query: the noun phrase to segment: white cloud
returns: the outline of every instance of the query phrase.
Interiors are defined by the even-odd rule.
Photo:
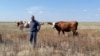
[[[89,10],[85,9],[84,8],[83,12],[87,12]]]
[[[97,16],[99,16],[99,14],[94,15]]]
[[[27,9],[29,14],[34,14],[39,13],[39,14],[43,13],[43,10],[44,8],[40,6],[34,6],[32,7],[31,7]]]
[[[30,14],[34,13],[32,11],[28,11],[29,15]]]
[[[100,8],[96,9],[100,11]]]
[[[44,13],[42,12],[44,11],[39,11],[40,14]]]

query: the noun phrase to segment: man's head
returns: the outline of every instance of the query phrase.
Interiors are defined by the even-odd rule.
[[[35,19],[35,18],[32,14],[31,20],[34,21]]]

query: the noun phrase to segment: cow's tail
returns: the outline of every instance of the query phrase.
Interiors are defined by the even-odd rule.
[[[78,27],[78,22],[76,22],[76,31]]]
[[[76,22],[76,30],[75,28],[76,32],[76,35],[78,35],[78,31],[77,30],[78,26],[78,22]]]

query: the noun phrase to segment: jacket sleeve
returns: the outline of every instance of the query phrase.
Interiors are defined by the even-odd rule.
[[[41,27],[40,23],[38,21],[37,23],[37,31],[39,31]]]

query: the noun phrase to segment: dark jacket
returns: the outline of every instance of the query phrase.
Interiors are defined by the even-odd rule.
[[[30,26],[30,31],[33,32],[38,32],[40,30],[40,26],[41,27],[39,22],[35,20],[33,21],[31,21]]]

